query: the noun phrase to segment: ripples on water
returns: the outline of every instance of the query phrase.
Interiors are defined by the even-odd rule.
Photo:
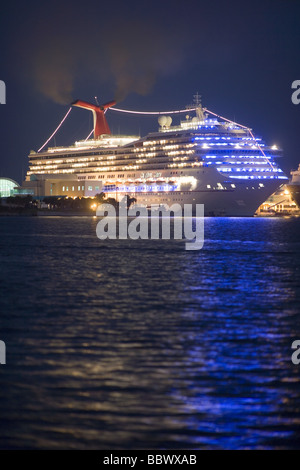
[[[97,220],[90,218],[0,218],[1,296],[0,338],[6,342],[7,364],[1,366],[0,409],[0,447],[15,449],[248,449],[300,448],[300,367],[291,363],[291,342],[300,338],[300,256],[300,219],[205,219],[205,245],[201,251],[185,251],[183,241],[117,240],[99,241],[95,233]]]

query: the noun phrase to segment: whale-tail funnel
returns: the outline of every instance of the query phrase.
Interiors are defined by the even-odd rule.
[[[111,134],[111,132],[106,119],[105,114],[105,110],[112,106],[113,106],[117,103],[114,100],[100,106],[96,105],[80,100],[76,100],[70,105],[87,109],[93,112],[94,124],[94,138],[96,139],[104,134]]]

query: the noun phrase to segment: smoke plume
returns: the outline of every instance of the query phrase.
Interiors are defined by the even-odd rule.
[[[182,62],[182,52],[181,48],[176,40],[171,34],[167,35],[157,28],[153,29],[149,24],[136,21],[130,21],[125,24],[119,23],[116,25],[118,34],[111,38],[107,46],[109,69],[116,86],[115,97],[117,101],[124,99],[129,93],[134,92],[144,95],[149,94],[157,79],[162,76],[170,75],[178,70]]]
[[[45,44],[41,47],[37,48],[33,61],[32,70],[34,83],[38,91],[55,102],[61,104],[69,104],[72,100],[72,96],[74,83],[75,61],[74,56],[66,45],[63,49],[59,47],[58,40],[54,40],[51,45]]]
[[[157,79],[164,76],[175,74],[183,63],[184,51],[182,44],[186,44],[186,40],[176,31],[169,27],[163,26],[156,20],[127,17],[121,14],[119,18],[104,20],[101,27],[97,18],[87,14],[85,10],[75,11],[72,3],[65,16],[58,13],[62,7],[59,2],[53,9],[53,17],[49,19],[49,12],[39,12],[40,21],[37,25],[33,23],[30,28],[31,36],[23,49],[26,59],[27,66],[36,89],[46,97],[58,103],[65,104],[69,103],[78,96],[73,96],[78,83],[91,82],[90,77],[97,80],[98,90],[92,90],[93,94],[101,90],[114,88],[115,99],[119,101],[125,98],[129,93],[134,92],[144,95],[150,92]]]

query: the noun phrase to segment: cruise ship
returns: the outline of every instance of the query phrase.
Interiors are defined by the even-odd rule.
[[[288,180],[276,161],[282,152],[275,146],[268,146],[247,127],[220,116],[202,107],[200,97],[196,94],[192,105],[183,110],[158,113],[158,129],[143,137],[132,135],[112,135],[106,117],[108,111],[126,111],[114,107],[117,103],[113,101],[100,106],[78,100],[73,103],[71,109],[78,107],[86,109],[93,113],[94,120],[93,137],[77,142],[68,147],[49,147],[45,150],[31,151],[29,157],[29,168],[23,187],[39,198],[46,196],[74,197],[92,197],[99,193],[103,193],[120,201],[124,196],[134,197],[139,205],[148,206],[170,206],[174,203],[185,204],[204,204],[205,216],[253,216],[258,207],[282,184]]]

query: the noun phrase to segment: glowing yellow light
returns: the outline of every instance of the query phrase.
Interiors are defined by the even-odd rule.
[[[97,204],[96,203],[92,203],[94,204],[91,204],[90,208],[91,207],[92,210],[93,208],[95,210],[97,208]]]

